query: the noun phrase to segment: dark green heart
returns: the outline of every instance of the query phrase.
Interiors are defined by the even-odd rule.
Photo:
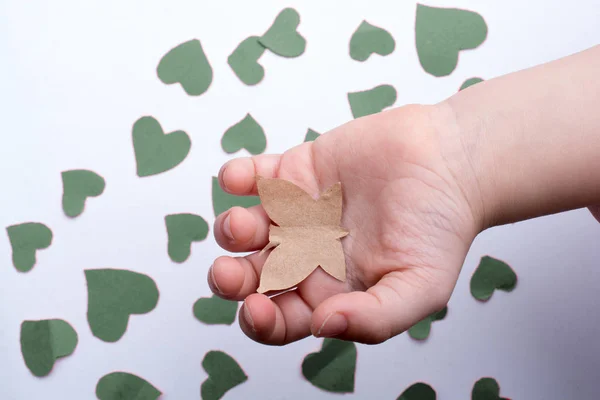
[[[149,276],[131,271],[115,269],[92,269],[85,271],[88,293],[88,305],[87,318],[93,335],[106,342],[116,342],[122,337],[127,328],[129,316],[133,314],[144,314],[153,310],[158,302],[159,293],[156,284]]]
[[[266,138],[262,128],[250,114],[247,114],[243,119],[229,128],[224,134],[221,141],[222,147],[225,152],[230,154],[238,151],[244,148],[251,154],[256,155],[265,151],[266,145]]]
[[[209,87],[212,81],[213,74],[212,69],[199,40],[195,39],[183,43],[170,50],[160,61],[157,70],[158,77],[163,83],[168,84],[180,83],[185,92],[189,95],[198,96],[204,93]]]
[[[436,393],[434,389],[426,383],[419,382],[412,385],[405,390],[396,400],[436,400]]]
[[[222,299],[215,295],[209,298],[201,298],[196,301],[193,307],[194,316],[200,321],[210,325],[219,324],[230,325],[235,321],[235,317],[237,312],[238,305],[237,301],[233,301]]]
[[[218,178],[213,176],[212,179],[212,197],[213,209],[215,217],[235,206],[238,206],[246,208],[260,204],[260,200],[258,196],[240,196],[232,195],[222,190]]]
[[[226,392],[246,381],[248,378],[236,361],[232,357],[221,351],[210,351],[205,356],[202,362],[202,366],[209,376],[201,385],[201,398],[204,400],[217,400],[223,397]]]
[[[476,382],[473,388],[472,393],[472,400],[510,400],[508,399],[500,397],[500,388],[498,384],[495,379],[486,377],[481,379]]]
[[[99,400],[156,400],[162,393],[147,381],[135,375],[124,372],[113,372],[102,377],[98,382],[96,386],[96,395]]]
[[[137,167],[137,172],[138,176],[143,177],[158,174],[164,172],[173,168],[182,162],[188,155],[191,145],[190,139],[186,132],[182,131],[177,131],[165,134],[161,126],[157,120],[149,115],[141,118],[134,124],[132,135]]]
[[[286,8],[279,13],[272,25],[263,36],[259,38],[259,42],[265,47],[274,53],[286,57],[298,57],[305,51],[306,45],[306,40],[297,31],[300,21],[300,17],[296,10],[290,8]]]
[[[363,21],[351,37],[349,48],[350,57],[353,59],[361,62],[366,60],[374,53],[384,56],[391,54],[395,48],[395,41],[389,32],[379,27],[370,24],[366,21]]]
[[[183,213],[181,214],[173,214],[165,216],[165,221],[168,237],[168,253],[170,258],[175,262],[181,263],[187,260],[191,252],[191,246],[192,242],[201,241],[207,238],[209,228],[207,222],[200,216],[193,214]]]
[[[488,256],[482,257],[478,266],[471,279],[470,284],[471,293],[477,300],[486,301],[491,297],[495,289],[502,290],[508,292],[512,291],[515,287],[517,283],[517,276],[510,266],[502,261]]]
[[[390,85],[381,85],[369,90],[348,93],[348,99],[354,119],[381,112],[384,109],[391,106],[395,103],[397,95],[394,87]]]
[[[258,62],[259,59],[263,54],[266,48],[260,44],[258,36],[251,36],[240,43],[228,58],[228,63],[234,72],[242,82],[248,85],[256,85],[264,78],[264,68]]]
[[[63,191],[62,204],[64,213],[70,217],[78,217],[84,210],[85,204],[87,197],[96,197],[101,195],[105,188],[105,180],[99,175],[92,171],[86,170],[72,170],[62,172]]]
[[[6,228],[12,248],[12,258],[14,267],[19,271],[26,272],[32,269],[36,262],[36,251],[47,248],[51,245],[53,237],[52,231],[45,225],[41,223],[31,222],[10,226]]]
[[[28,321],[23,321],[21,325],[20,340],[22,354],[26,365],[33,375],[40,377],[48,375],[51,371],[54,365],[55,361],[59,358],[68,356],[74,352],[78,342],[78,337],[77,333],[68,322],[60,319],[48,319],[50,320]]]
[[[444,319],[447,314],[447,307],[445,307],[440,311],[432,314],[419,322],[410,328],[408,332],[411,338],[418,340],[425,340],[429,336],[432,322]]]
[[[306,356],[302,364],[302,372],[304,377],[315,386],[326,391],[342,393],[350,393],[354,391],[355,374],[357,354],[355,343],[336,339],[325,338],[320,351]]]
[[[482,44],[487,35],[487,26],[482,16],[475,12],[452,8],[438,8],[417,4],[415,32],[417,53],[421,64],[425,71],[437,77],[449,75],[456,68],[460,51],[475,48]]]
[[[483,81],[483,79],[478,77],[474,77],[464,81],[462,85],[460,86],[459,91],[461,91],[471,86],[481,82]]]
[[[304,141],[305,142],[313,141],[321,135],[317,132],[309,128],[305,136]]]

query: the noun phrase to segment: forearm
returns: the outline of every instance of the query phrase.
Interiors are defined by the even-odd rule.
[[[556,61],[477,84],[455,95],[439,105],[451,116],[452,128],[460,138],[460,144],[466,156],[461,171],[463,190],[477,213],[481,216],[483,227],[507,223],[600,203],[600,80],[597,75],[600,70],[600,45],[589,50]]]

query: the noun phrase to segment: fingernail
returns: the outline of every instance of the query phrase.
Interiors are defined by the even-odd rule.
[[[254,325],[254,323],[251,315],[251,311],[247,304],[248,303],[244,303],[244,318],[250,328],[253,332],[256,332]]]
[[[234,238],[231,231],[230,220],[231,211],[225,218],[222,224],[222,230],[224,235],[230,240],[234,240]]]
[[[315,335],[317,337],[332,337],[337,336],[343,333],[347,330],[348,326],[347,320],[344,315],[334,312],[327,316],[317,331]]]
[[[217,283],[214,272],[214,263],[210,268],[210,273],[211,281],[215,288],[219,293],[222,293]]]
[[[225,191],[227,192],[228,190],[225,179],[225,174],[228,167],[228,164],[225,164],[221,169],[219,173],[219,179],[220,183]]]

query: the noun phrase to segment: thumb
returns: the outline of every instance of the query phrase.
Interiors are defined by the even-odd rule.
[[[311,331],[314,336],[321,337],[331,337],[368,344],[375,344],[383,342],[403,332],[421,320],[444,307],[449,299],[451,291],[423,281],[415,281],[410,271],[399,272],[395,271],[386,275],[375,285],[364,292],[354,292],[338,294],[327,299],[316,308],[312,314]]]

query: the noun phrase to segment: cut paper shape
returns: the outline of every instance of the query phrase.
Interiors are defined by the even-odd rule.
[[[133,127],[132,136],[137,168],[137,176],[144,177],[158,174],[169,170],[180,164],[187,156],[190,150],[191,145],[191,141],[187,133],[181,130],[165,134],[159,122],[154,118],[150,116],[144,116],[136,121]]]
[[[27,321],[23,321],[21,325],[20,340],[22,354],[26,365],[33,375],[40,377],[48,375],[51,371],[57,359],[71,355],[74,351],[78,342],[78,337],[77,333],[68,322],[60,319],[47,319],[49,320]]]
[[[112,372],[102,377],[98,382],[96,386],[96,397],[100,400],[156,400],[163,394],[151,384],[142,378],[132,374],[124,372]]]
[[[349,48],[349,53],[351,58],[357,61],[365,61],[374,53],[384,56],[391,54],[395,48],[395,41],[389,32],[379,27],[370,24],[364,20],[353,34],[350,41]]]
[[[309,128],[305,136],[304,141],[304,142],[313,141],[317,139],[320,135],[319,133]]]
[[[93,335],[106,342],[117,342],[126,331],[130,314],[144,314],[153,310],[158,302],[159,293],[156,284],[149,276],[128,270],[112,269],[90,269],[85,271],[88,293],[88,301],[87,318]]]
[[[157,68],[157,74],[160,80],[167,85],[176,83],[180,83],[185,92],[191,96],[198,96],[207,91],[212,81],[213,73],[212,69],[199,40],[195,39],[182,43],[171,50],[162,57]]]
[[[483,79],[478,77],[474,77],[464,81],[462,85],[460,86],[459,91],[461,91],[471,86],[481,82],[483,81]]]
[[[472,392],[472,400],[511,400],[509,399],[500,397],[500,388],[498,384],[495,379],[486,377],[477,381],[474,386]]]
[[[443,8],[433,7],[417,4],[415,30],[416,46],[420,64],[427,73],[437,77],[446,76],[452,73],[456,67],[458,62],[459,52],[463,50],[474,49],[483,43],[487,35],[487,24],[481,15],[475,12],[453,8]]]
[[[264,67],[258,63],[258,61],[265,51],[265,47],[261,45],[257,36],[250,36],[241,42],[231,54],[228,58],[228,63],[234,72],[241,81],[247,85],[256,85],[264,78]]]
[[[397,96],[395,88],[390,85],[380,85],[368,90],[348,93],[348,99],[354,119],[381,112],[384,109],[391,106],[395,103]]]
[[[306,40],[296,31],[300,23],[300,17],[297,11],[292,8],[284,8],[277,16],[274,22],[264,35],[258,39],[261,44],[275,54],[285,57],[297,57],[304,53],[306,46]]]
[[[247,376],[239,365],[232,357],[221,351],[210,351],[205,356],[202,362],[202,366],[209,376],[201,385],[201,398],[204,400],[217,400],[223,397],[226,392],[243,383],[248,380]]]
[[[222,138],[221,143],[223,149],[226,153],[231,154],[236,152],[242,149],[246,149],[249,153],[255,155],[260,154],[266,150],[266,138],[263,129],[249,113],[243,119],[227,129]]]
[[[483,256],[470,281],[470,288],[472,296],[478,300],[483,301],[487,301],[492,295],[495,289],[511,292],[515,287],[517,283],[517,276],[510,266],[502,261],[488,256]]]
[[[36,262],[36,251],[48,248],[51,245],[53,237],[52,231],[45,224],[34,222],[22,223],[24,224],[13,225],[6,228],[9,239],[12,249],[12,259],[14,267],[21,272],[27,272],[32,269]]]
[[[405,390],[396,400],[436,400],[436,393],[434,389],[426,383],[419,382],[412,385]]]
[[[221,324],[224,325],[231,325],[235,320],[239,302],[222,299],[215,295],[211,297],[209,298],[199,298],[195,303],[193,307],[194,316],[200,321],[206,324],[213,325]]]
[[[86,199],[89,197],[96,197],[101,195],[105,188],[105,179],[93,171],[85,170],[70,170],[62,172],[63,191],[62,204],[64,213],[68,216],[73,218],[79,216],[84,210]]]
[[[260,178],[256,181],[262,205],[271,220],[277,225],[271,224],[269,230],[269,243],[263,251],[273,248],[262,269],[258,293],[264,293],[268,291],[288,289],[296,285],[306,278],[319,266],[326,272],[340,281],[344,281],[346,277],[345,257],[340,239],[346,236],[349,232],[340,226],[342,214],[342,183],[336,183],[322,193],[317,200],[291,182],[281,179],[270,179]]]
[[[201,216],[187,213],[173,214],[165,216],[165,221],[168,238],[168,253],[171,260],[178,263],[182,263],[187,260],[191,252],[191,246],[192,242],[202,241],[207,237],[209,229],[207,222]]]
[[[315,386],[326,391],[341,393],[354,393],[355,375],[357,354],[356,345],[352,342],[344,341],[336,339],[326,338],[323,342],[321,350],[307,355],[302,364],[302,373],[305,378]]]
[[[213,176],[212,179],[212,197],[213,209],[215,217],[235,206],[247,208],[260,204],[260,200],[258,196],[236,196],[223,191],[219,183],[218,178]]]
[[[418,340],[425,340],[429,336],[432,322],[444,319],[446,317],[448,309],[446,305],[441,311],[434,313],[427,317],[422,320],[410,328],[409,328],[408,332],[411,338]]]

